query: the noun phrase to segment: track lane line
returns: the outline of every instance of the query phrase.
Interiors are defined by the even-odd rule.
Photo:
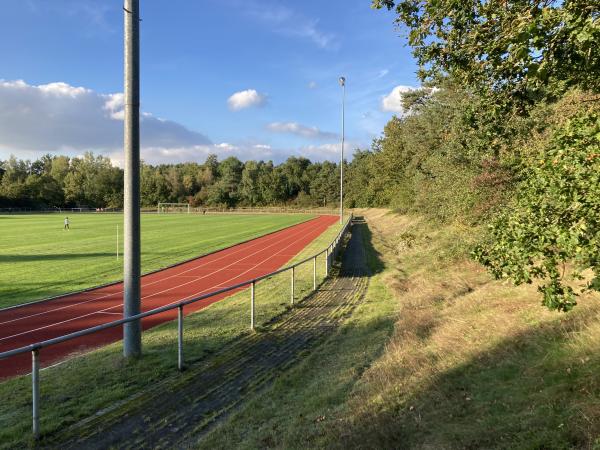
[[[201,291],[195,293],[189,296],[181,298],[175,301],[165,304],[170,305],[196,297],[209,292],[213,289],[221,287],[225,284],[230,282],[253,270],[267,261],[273,257],[270,257],[256,264],[252,267],[241,273],[208,289]],[[285,250],[297,242],[295,241],[290,244],[281,250]],[[277,251],[273,256],[277,255],[282,256],[288,256]],[[318,237],[318,233],[317,235],[311,241]],[[245,288],[241,287],[240,286],[240,290]]]

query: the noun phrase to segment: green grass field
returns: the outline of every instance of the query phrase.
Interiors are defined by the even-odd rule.
[[[32,215],[0,215],[0,308],[78,290],[122,279],[122,257],[117,260],[117,227],[119,227],[120,255],[122,256],[122,229],[123,218],[121,214],[91,214],[71,214],[71,231],[63,230],[64,216],[56,214]],[[147,272],[235,244],[309,219],[310,215],[229,215],[147,214],[142,216],[142,271]]]

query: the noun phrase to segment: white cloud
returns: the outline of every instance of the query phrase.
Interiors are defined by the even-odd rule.
[[[60,82],[38,85],[30,85],[21,80],[13,81],[0,80],[0,158],[11,153],[18,155],[23,152],[29,155],[42,154],[46,152],[76,154],[89,150],[101,153],[111,152],[122,149],[123,141],[123,95],[119,93],[115,94],[101,94],[86,88],[70,86],[66,83]],[[202,134],[191,130],[176,122],[160,119],[148,113],[142,113],[141,118],[141,147],[176,147],[200,145],[210,145],[211,141]]]
[[[402,98],[403,94],[418,89],[410,86],[404,86],[400,85],[395,87],[388,95],[382,97],[381,104],[381,110],[388,112],[393,112],[401,114],[405,113],[404,109],[402,106]]]
[[[387,69],[383,69],[381,70],[380,70],[376,78],[379,79],[384,77],[388,75],[389,74],[389,70]]]
[[[298,153],[310,159],[319,161],[328,160],[334,161],[338,160],[340,156],[341,144],[339,143],[331,143],[329,144],[323,144],[317,146],[313,145],[302,147],[298,150]],[[348,147],[346,143],[345,147],[345,151],[348,151]]]
[[[262,94],[258,92],[254,89],[248,89],[243,91],[237,92],[230,96],[227,102],[231,110],[236,111],[255,106],[263,106],[266,102],[266,95]]]
[[[43,93],[49,95],[53,95],[57,97],[70,97],[74,99],[78,97],[93,92],[83,87],[74,87],[67,84],[63,82],[55,82],[47,84],[38,86],[39,90]],[[21,80],[20,80],[22,84],[26,84]]]
[[[321,131],[319,128],[302,125],[296,122],[274,122],[267,125],[267,129],[270,131],[280,133],[288,133],[307,138],[328,139],[338,138],[336,133]]]
[[[109,112],[110,118],[117,120],[124,120],[124,93],[116,93],[114,94],[109,94],[105,96],[106,100],[103,109]]]
[[[341,147],[341,143],[328,143],[320,145],[312,145],[301,147],[294,152],[299,156],[303,156],[310,159],[312,161],[316,161],[321,162],[326,160],[339,163]],[[366,145],[360,145],[358,142],[346,141],[344,148],[344,159],[348,161],[352,159],[353,153],[356,148],[366,147]]]
[[[277,161],[281,161],[285,159],[284,155],[274,154],[270,145],[264,144],[260,144],[238,145],[224,142],[219,144],[186,146],[178,147],[145,147],[141,149],[141,157],[145,163],[154,165],[163,164],[173,164],[189,162],[203,163],[209,154],[216,154],[220,160],[224,159],[230,156],[234,156],[243,161],[251,159],[260,160],[276,159]],[[122,152],[118,151],[114,151],[107,154],[113,163],[120,167],[124,167],[124,156]]]
[[[315,81],[311,81],[310,83],[309,81],[308,88],[311,89],[315,89],[319,86],[318,85]]]

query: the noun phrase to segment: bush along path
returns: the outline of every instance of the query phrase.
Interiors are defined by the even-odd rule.
[[[337,329],[364,297],[367,288],[369,275],[360,227],[353,227],[351,236],[342,255],[341,266],[336,263],[331,276],[310,296],[256,332],[247,334],[211,356],[190,367],[174,380],[170,380],[109,411],[100,414],[71,428],[48,445],[52,447],[97,449],[114,447],[125,448],[168,448],[187,447],[200,439],[212,426],[224,418],[245,400],[269,385],[279,373],[297,363],[311,350]]]

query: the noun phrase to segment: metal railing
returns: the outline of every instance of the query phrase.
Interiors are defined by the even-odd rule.
[[[218,295],[250,286],[250,329],[255,330],[255,299],[256,283],[290,270],[290,300],[293,307],[295,300],[295,269],[300,266],[312,260],[313,264],[313,292],[317,287],[317,258],[325,253],[325,278],[329,275],[331,266],[338,254],[343,237],[350,227],[352,219],[352,213],[346,221],[340,231],[327,247],[321,251],[298,262],[261,276],[196,297],[147,311],[137,315],[89,328],[8,351],[0,353],[0,360],[21,354],[31,352],[32,356],[32,430],[34,438],[38,439],[40,435],[40,350],[47,347],[95,333],[154,315],[177,309],[178,316],[178,370],[182,371],[184,367],[183,335],[184,323],[184,306]]]

